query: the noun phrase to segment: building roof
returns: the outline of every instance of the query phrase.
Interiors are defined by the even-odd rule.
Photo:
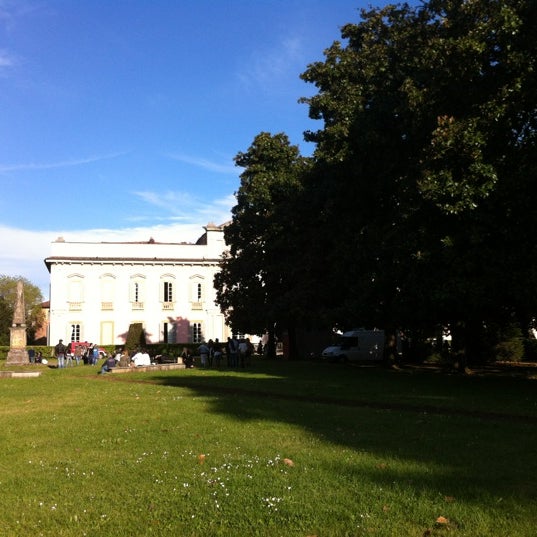
[[[83,263],[92,264],[96,263],[107,264],[204,264],[218,263],[225,248],[223,233],[224,226],[217,226],[209,223],[205,228],[205,232],[196,243],[180,243],[158,242],[151,238],[147,241],[115,242],[69,242],[61,237],[52,242],[51,255],[44,260],[46,266],[49,273],[53,264],[69,264]]]

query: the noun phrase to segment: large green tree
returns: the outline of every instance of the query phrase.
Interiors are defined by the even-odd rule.
[[[9,345],[10,341],[10,333],[9,329],[13,321],[13,314],[17,297],[17,285],[20,280],[24,285],[24,296],[26,312],[26,319],[28,342],[33,340],[36,330],[41,327],[44,321],[43,312],[41,306],[43,299],[40,289],[25,278],[18,276],[12,276],[0,275],[0,345]]]
[[[236,195],[237,203],[232,211],[232,221],[225,227],[225,238],[230,250],[223,256],[220,272],[214,277],[218,303],[235,333],[272,334],[279,328],[290,328],[294,314],[290,297],[298,276],[293,268],[296,255],[294,244],[295,227],[296,199],[300,189],[300,176],[307,165],[307,160],[300,156],[298,147],[290,144],[287,136],[283,134],[272,135],[264,132],[257,135],[247,152],[239,152],[235,159],[236,165],[243,168],[240,187]]]
[[[325,286],[324,305],[335,321],[387,326],[444,323],[471,328],[483,321],[527,317],[536,309],[537,293],[530,283],[535,272],[537,251],[532,236],[537,214],[531,207],[536,192],[535,145],[537,109],[536,76],[536,3],[523,0],[432,0],[415,7],[403,5],[363,11],[361,23],[344,25],[341,33],[347,44],[336,42],[325,52],[325,61],[311,64],[301,78],[317,86],[318,94],[304,100],[310,107],[310,117],[324,121],[321,130],[306,133],[306,140],[316,143],[315,168],[305,185],[307,202],[322,228],[309,259],[321,259],[328,265],[318,287]]]

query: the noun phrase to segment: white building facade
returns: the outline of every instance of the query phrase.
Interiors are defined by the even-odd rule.
[[[219,270],[219,261],[225,249],[223,226],[208,224],[203,235],[194,243],[159,243],[151,239],[146,242],[104,242],[98,243],[68,242],[60,238],[51,244],[51,255],[44,261],[50,273],[50,318],[48,342],[53,345],[61,338],[64,342],[84,341],[107,345],[125,345],[130,324],[138,323],[143,325],[148,343],[195,343],[205,340],[218,338],[224,342],[231,333],[216,302],[216,292],[213,285],[214,276]]]

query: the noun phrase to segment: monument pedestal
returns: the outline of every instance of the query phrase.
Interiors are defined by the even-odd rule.
[[[9,349],[6,359],[6,365],[22,365],[29,364],[29,357],[28,353],[26,349]]]

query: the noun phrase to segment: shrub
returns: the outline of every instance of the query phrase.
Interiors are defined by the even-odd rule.
[[[495,345],[494,350],[495,360],[500,361],[518,362],[521,361],[524,355],[524,346],[521,328],[512,324],[505,327],[500,334],[500,341]]]
[[[523,340],[524,348],[524,360],[531,362],[537,362],[537,340],[532,338],[532,339],[527,338]]]
[[[131,352],[140,347],[146,347],[146,340],[144,328],[142,323],[132,323],[129,327],[125,346],[128,351]]]

